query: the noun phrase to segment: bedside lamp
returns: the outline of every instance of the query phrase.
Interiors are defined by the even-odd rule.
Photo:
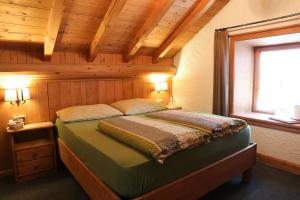
[[[158,82],[156,83],[155,84],[155,91],[159,93],[163,91],[167,91],[168,89],[168,83],[166,82]]]
[[[11,103],[12,104],[18,101],[18,94],[16,89],[5,89],[5,96],[4,100]]]
[[[162,95],[164,94],[161,92],[169,90],[168,89],[168,84],[165,80],[164,82],[156,82],[155,85],[155,91],[156,91],[158,95],[158,99],[155,101],[159,102],[163,102]]]
[[[18,100],[24,103],[27,101],[25,100],[30,100],[30,96],[29,89],[27,88],[22,88],[18,89]]]
[[[30,95],[29,90],[28,88],[20,88],[18,89],[5,89],[5,101],[10,102],[11,104],[18,103],[16,104],[25,103],[27,99],[28,100],[30,99]]]

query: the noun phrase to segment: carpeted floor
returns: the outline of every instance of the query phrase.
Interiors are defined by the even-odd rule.
[[[237,177],[203,197],[200,200],[220,200],[218,199],[227,200],[295,200],[300,198],[300,176],[293,175],[261,164],[257,164],[254,169],[253,174],[253,179],[251,183],[246,185],[240,183],[240,177]],[[75,200],[84,200],[89,198],[87,196],[70,174],[64,167],[61,167],[58,173],[52,176],[41,178],[30,182],[18,184],[14,184],[12,177],[0,178],[0,199],[7,200],[66,200],[70,199]]]

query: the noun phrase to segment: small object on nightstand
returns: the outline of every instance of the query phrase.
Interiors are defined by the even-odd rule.
[[[25,124],[25,118],[26,120],[25,115],[21,115],[19,116],[14,116],[12,120],[14,121],[23,122],[24,126]]]
[[[8,128],[11,130],[18,130],[23,128],[24,124],[24,122],[20,120],[9,120],[8,124]]]
[[[167,108],[173,110],[177,109],[181,109],[182,107],[178,105],[176,105],[176,102],[174,97],[172,95],[170,98],[169,105],[168,103]]]
[[[8,127],[6,131],[10,138],[12,151],[13,165],[14,174],[16,182],[26,181],[52,173],[56,171],[56,152],[55,141],[53,132],[54,124],[51,122],[43,122],[41,123],[23,125],[25,126],[21,129],[13,130]]]

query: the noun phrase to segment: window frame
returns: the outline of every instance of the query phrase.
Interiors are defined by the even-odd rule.
[[[254,47],[254,53],[253,80],[253,91],[252,108],[252,112],[257,113],[262,113],[267,114],[274,115],[275,111],[267,112],[269,111],[259,110],[257,108],[257,100],[259,87],[260,83],[260,78],[259,80],[260,74],[260,56],[262,52],[271,51],[285,50],[292,49],[296,49],[300,48],[300,42],[296,42],[294,43],[288,43],[275,45],[261,46]]]
[[[251,112],[240,112],[235,109],[235,99],[234,101],[235,91],[234,89],[235,85],[235,80],[234,76],[235,72],[235,44],[236,42],[248,40],[268,37],[282,35],[297,33],[300,33],[300,23],[296,24],[278,27],[273,27],[265,29],[255,30],[251,29],[249,32],[240,33],[240,32],[235,33],[231,33],[229,37],[230,41],[229,66],[230,66],[229,73],[229,108],[230,116],[240,118],[245,120],[251,125],[273,129],[277,130],[290,132],[300,134],[300,124],[289,124],[269,119],[270,114],[259,113]]]

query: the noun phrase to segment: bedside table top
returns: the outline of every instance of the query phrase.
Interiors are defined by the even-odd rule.
[[[54,127],[54,124],[53,123],[49,121],[50,122],[45,122],[29,124],[23,125],[25,126],[21,129],[15,130],[9,129],[7,126],[6,132],[10,134],[18,133],[32,130],[44,129],[45,128],[50,128]]]

